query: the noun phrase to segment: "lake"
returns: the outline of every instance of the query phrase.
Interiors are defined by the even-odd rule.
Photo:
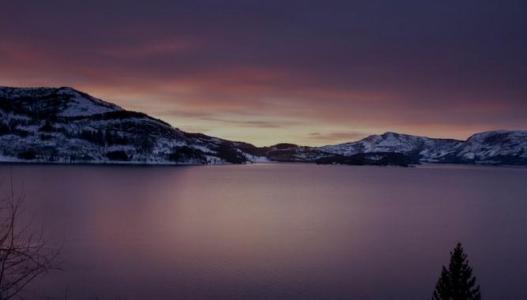
[[[483,297],[489,299],[527,299],[527,169],[454,166],[427,166],[415,168],[336,166],[297,164],[256,164],[247,165],[188,167],[145,167],[0,165],[3,195],[8,190],[9,175],[14,179],[16,192],[25,195],[24,218],[43,230],[48,240],[61,247],[61,271],[54,271],[35,280],[23,294],[28,298],[57,299],[398,299],[430,299],[443,264],[448,264],[449,252],[458,240],[462,242],[482,289]]]

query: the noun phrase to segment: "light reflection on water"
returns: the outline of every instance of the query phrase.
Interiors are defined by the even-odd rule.
[[[26,207],[34,223],[42,224],[50,239],[62,245],[62,271],[51,273],[35,282],[26,293],[30,297],[62,297],[66,294],[72,299],[296,299],[429,299],[442,264],[448,263],[448,253],[458,240],[463,242],[482,287],[484,298],[527,298],[524,282],[527,271],[527,236],[524,231],[527,226],[527,169],[460,167],[388,168],[374,167],[324,166],[296,164],[270,164],[264,165],[195,167],[0,166],[0,177],[5,178],[12,174],[18,189],[26,195]]]

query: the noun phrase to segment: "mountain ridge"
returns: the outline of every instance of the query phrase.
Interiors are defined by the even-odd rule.
[[[497,165],[527,165],[527,130],[499,130],[476,133],[464,141],[455,139],[435,138],[390,132],[366,137],[357,141],[317,147],[304,146],[286,143],[263,147],[257,147],[248,143],[223,139],[199,133],[188,133],[141,112],[129,111],[119,106],[70,87],[51,88],[47,87],[31,88],[0,87],[0,162],[8,162],[122,164],[168,164],[172,165],[268,162],[304,162],[325,164],[380,165],[395,165],[406,166],[424,163],[443,163]]]

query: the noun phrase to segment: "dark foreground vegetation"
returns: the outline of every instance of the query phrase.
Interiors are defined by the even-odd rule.
[[[11,185],[9,194],[0,200],[0,300],[4,300],[18,298],[26,286],[39,276],[44,274],[49,271],[57,268],[56,259],[58,255],[58,250],[50,247],[43,238],[42,234],[35,234],[28,225],[18,225],[21,212],[21,205],[23,201],[23,197],[17,197],[14,192],[12,184]]]
[[[472,269],[469,264],[469,262],[461,244],[459,242],[452,252],[448,268],[443,266],[441,274],[432,297],[433,300],[477,300],[481,299],[480,286],[476,283],[476,278],[472,273]]]

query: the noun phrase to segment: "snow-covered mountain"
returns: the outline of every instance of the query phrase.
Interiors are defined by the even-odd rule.
[[[527,165],[527,131],[514,131],[500,130],[498,131],[491,131],[474,134],[464,142],[456,153],[457,162],[462,163],[495,164]]]
[[[71,88],[16,88],[0,87],[0,161],[17,161],[59,163],[129,163],[152,164],[203,164],[242,163],[262,159],[255,155],[256,147],[248,144],[229,141],[200,134],[186,133],[160,120],[155,119],[142,113],[127,111],[118,106],[93,97]]]
[[[93,97],[89,95],[68,87],[56,88],[20,88],[0,87],[0,99],[6,102],[5,105],[11,105],[11,107],[20,109],[21,112],[29,112],[38,113],[42,115],[53,115],[59,117],[70,117],[87,116],[116,111],[121,111],[125,110],[118,106]]]
[[[373,135],[355,142],[319,147],[298,146],[293,144],[280,144],[268,147],[256,147],[247,143],[230,141],[201,134],[188,133],[175,128],[164,122],[142,113],[129,111],[71,88],[20,88],[0,87],[0,161],[8,161],[58,163],[107,163],[130,164],[208,164],[241,163],[268,161],[285,162],[307,162],[327,164],[382,165],[409,165],[423,163],[443,163],[527,165],[527,131],[492,131],[475,134],[465,141],[450,139],[439,139],[388,132],[381,135]]]
[[[405,163],[452,163],[475,164],[490,164],[527,165],[527,131],[510,131],[500,130],[479,133],[472,136],[465,141],[450,139],[439,139],[388,132],[381,135],[373,135],[356,142],[319,147],[321,151],[338,155],[335,159],[339,160],[338,156],[349,157],[360,157],[387,161],[386,160],[388,154],[400,154],[392,157],[398,161],[403,159]],[[327,158],[323,161],[333,161]]]
[[[450,139],[435,139],[433,138],[388,132],[381,135],[373,135],[356,142],[320,147],[319,149],[325,152],[346,156],[349,156],[361,153],[397,153],[418,156],[428,161],[432,161],[439,160],[446,155],[450,154],[456,147],[460,145],[461,141]]]

